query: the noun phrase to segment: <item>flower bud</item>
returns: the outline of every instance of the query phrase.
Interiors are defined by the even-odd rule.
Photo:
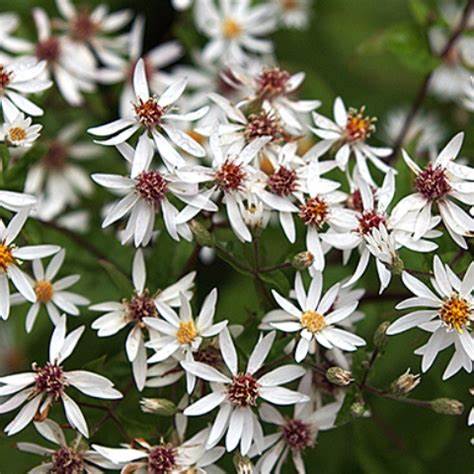
[[[235,469],[237,474],[253,474],[254,472],[254,467],[251,461],[248,457],[244,456],[243,456],[239,453],[238,453],[233,457],[233,461]]]
[[[362,401],[355,401],[350,407],[350,411],[352,415],[353,416],[358,418],[363,416],[366,415],[367,411],[365,403]]]
[[[440,414],[449,415],[460,415],[464,412],[464,407],[463,403],[455,399],[443,398],[439,398],[431,401],[431,409],[435,412]]]
[[[157,414],[163,416],[171,416],[175,414],[177,410],[176,405],[172,401],[165,399],[161,398],[142,398],[140,401],[141,408],[143,412]]]
[[[404,263],[402,259],[400,258],[398,254],[396,254],[392,256],[392,262],[390,267],[393,274],[396,275],[401,275],[404,270]]]
[[[329,382],[335,385],[340,386],[346,386],[353,382],[352,373],[349,371],[337,366],[333,366],[328,369],[326,373],[326,377]]]
[[[373,342],[376,348],[380,350],[382,350],[386,345],[387,341],[387,337],[386,332],[391,323],[389,322],[391,321],[384,321],[379,325],[374,334],[373,338]]]
[[[197,243],[201,246],[214,247],[215,243],[214,238],[208,229],[196,220],[192,220],[189,225],[192,232],[195,238]]]
[[[297,270],[302,271],[308,268],[313,264],[314,258],[313,254],[308,251],[304,251],[297,254],[292,258],[291,265]]]
[[[420,374],[411,374],[408,368],[407,371],[396,379],[397,380],[393,381],[390,387],[392,393],[398,395],[405,395],[412,391],[420,382]]]

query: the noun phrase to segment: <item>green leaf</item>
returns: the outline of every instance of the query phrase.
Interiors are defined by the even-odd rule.
[[[411,12],[416,22],[421,25],[426,25],[429,19],[431,12],[430,7],[422,0],[409,0],[409,4]]]
[[[110,277],[113,282],[123,295],[127,296],[133,293],[133,287],[129,278],[123,273],[112,263],[108,261],[102,260],[97,261],[106,271]]]

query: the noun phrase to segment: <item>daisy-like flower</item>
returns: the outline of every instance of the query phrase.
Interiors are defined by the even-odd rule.
[[[455,347],[455,352],[443,375],[443,379],[447,379],[456,373],[462,368],[471,373],[474,359],[474,338],[471,325],[474,320],[474,263],[471,263],[462,280],[458,278],[448,265],[442,263],[439,257],[435,255],[433,263],[434,276],[431,280],[434,292],[418,279],[406,272],[402,273],[402,280],[405,285],[415,296],[407,299],[397,305],[396,309],[403,309],[420,307],[425,308],[411,312],[392,323],[387,330],[387,334],[391,335],[400,333],[415,327],[420,327],[433,333],[425,345],[414,352],[422,356],[422,371],[425,372],[431,367],[439,352],[452,345]]]
[[[333,428],[341,403],[333,402],[315,409],[314,401],[295,405],[293,417],[285,417],[274,407],[264,402],[260,408],[259,412],[261,419],[267,423],[276,425],[278,432],[265,437],[265,444],[267,448],[256,464],[256,468],[260,474],[268,474],[272,472],[279,472],[290,453],[294,465],[298,472],[302,474],[306,472],[302,455],[307,448],[312,448],[316,441],[319,431],[324,431]],[[311,394],[313,388],[311,384],[312,374],[301,379],[298,389],[301,393]]]
[[[427,228],[418,239],[413,236],[414,231],[415,213],[411,212],[401,216],[388,213],[388,207],[393,198],[395,191],[395,183],[394,174],[391,169],[385,176],[382,187],[374,191],[359,175],[357,169],[355,175],[355,183],[357,187],[353,193],[350,200],[356,211],[352,214],[340,215],[347,221],[341,224],[341,229],[331,230],[321,236],[323,241],[334,247],[345,251],[344,260],[348,261],[352,249],[357,248],[360,254],[358,264],[352,276],[344,285],[349,286],[356,282],[365,272],[369,264],[371,253],[376,257],[376,267],[380,282],[380,293],[390,284],[392,274],[385,264],[395,267],[399,262],[398,256],[395,251],[402,247],[406,247],[412,250],[420,252],[429,252],[437,249],[437,244],[428,240],[442,235],[439,231],[433,230],[438,224],[441,219],[430,217]]]
[[[3,48],[9,50],[13,47],[19,48],[22,44],[26,51],[29,46],[21,40],[12,36],[19,24],[19,19],[17,15],[13,13],[2,13],[0,16],[0,48]]]
[[[71,0],[56,0],[57,7],[64,20],[56,20],[55,24],[59,29],[63,30],[66,34],[75,44],[78,48],[89,47],[95,53],[102,62],[113,61],[120,61],[119,53],[126,47],[127,41],[127,35],[111,36],[116,33],[126,25],[132,19],[132,12],[129,10],[121,10],[110,14],[106,5],[99,5],[92,10],[81,8],[77,9],[74,5]]]
[[[376,186],[368,167],[367,160],[383,173],[387,173],[391,168],[380,159],[391,155],[392,149],[376,147],[367,144],[367,139],[374,133],[376,119],[365,115],[365,108],[347,110],[342,99],[338,96],[334,103],[333,109],[334,121],[327,118],[313,111],[313,119],[316,128],[311,128],[314,134],[321,139],[311,150],[312,155],[317,157],[321,156],[333,147],[336,149],[335,160],[342,171],[347,169],[350,156],[354,155],[360,175],[372,186]]]
[[[0,140],[4,141],[9,146],[24,148],[30,148],[39,137],[42,126],[37,124],[32,124],[32,119],[29,117],[25,117],[23,113],[17,113],[14,118],[9,117],[7,111],[6,116],[6,121],[0,128]]]
[[[66,317],[62,316],[52,335],[49,348],[49,361],[42,366],[33,363],[33,371],[0,377],[0,395],[13,395],[0,405],[0,414],[12,411],[24,404],[15,418],[6,426],[5,431],[9,436],[19,432],[29,424],[34,418],[39,421],[46,419],[52,404],[61,401],[63,405],[66,417],[71,426],[79,431],[83,436],[88,437],[88,429],[86,421],[78,405],[66,392],[73,387],[85,394],[93,397],[107,399],[116,399],[122,397],[121,393],[113,388],[113,383],[108,379],[100,375],[85,370],[67,371],[63,370],[63,361],[70,356],[77,344],[86,326],[79,327],[66,336]]]
[[[260,399],[279,405],[288,405],[305,402],[310,398],[304,394],[279,386],[304,376],[305,370],[293,364],[279,367],[261,376],[255,375],[261,368],[271,349],[275,336],[275,332],[270,333],[259,340],[250,356],[245,371],[239,372],[237,353],[227,327],[219,335],[219,343],[222,356],[231,375],[225,375],[209,365],[201,362],[191,361],[183,361],[181,365],[195,376],[211,382],[212,392],[189,406],[184,411],[184,416],[197,416],[208,412],[219,406],[219,410],[208,437],[206,447],[210,448],[216,445],[227,431],[226,446],[227,451],[232,451],[240,444],[240,452],[245,456],[248,452],[253,441],[256,445],[259,452],[263,449],[263,432],[257,416],[254,411]]]
[[[178,474],[188,472],[196,472],[205,474],[212,464],[222,457],[226,449],[220,447],[206,448],[205,443],[209,430],[205,428],[188,440],[177,443],[165,443],[163,440],[160,444],[152,445],[141,439],[134,440],[133,444],[123,448],[112,448],[93,444],[94,449],[103,456],[111,461],[122,466],[122,472]]]
[[[277,5],[281,23],[286,27],[301,30],[307,29],[311,18],[311,11],[313,0],[272,0]]]
[[[145,22],[144,18],[140,15],[135,19],[128,37],[128,44],[127,57],[102,57],[105,67],[98,70],[98,81],[109,84],[114,83],[123,83],[123,88],[120,97],[120,115],[123,117],[130,115],[130,104],[136,100],[136,96],[133,89],[133,78],[135,67],[141,56],[145,66],[145,73],[151,90],[155,93],[162,93],[165,86],[173,82],[169,74],[162,70],[177,61],[183,54],[183,47],[176,41],[168,41],[157,46],[144,54],[143,49]]]
[[[243,218],[244,203],[256,182],[255,177],[257,170],[250,164],[271,137],[261,137],[242,148],[239,144],[224,150],[219,143],[218,134],[212,133],[210,140],[210,149],[213,156],[212,166],[208,168],[200,165],[185,166],[176,171],[179,176],[188,183],[213,182],[210,192],[218,191],[223,194],[223,199],[231,227],[239,239],[243,241],[252,241],[252,236]],[[189,221],[192,209],[188,208],[181,211],[177,220],[178,224]]]
[[[6,228],[0,219],[0,315],[3,319],[7,319],[10,311],[10,296],[9,279],[24,298],[30,302],[35,303],[37,298],[36,294],[29,278],[20,268],[21,260],[32,260],[51,256],[59,251],[61,247],[54,245],[35,245],[22,247],[18,247],[13,243],[20,232],[28,217],[29,213],[29,208],[19,211],[11,220]]]
[[[239,0],[197,0],[195,11],[195,19],[197,28],[210,39],[203,51],[203,56],[206,60],[224,63],[230,62],[239,64],[243,64],[250,59],[249,55],[259,55],[271,53],[273,49],[272,42],[261,37],[271,33],[275,30],[277,22],[274,6],[267,3],[255,6],[247,2],[243,3]]]
[[[81,124],[76,122],[61,129],[54,138],[46,143],[47,149],[44,155],[35,163],[28,168],[24,191],[41,197],[41,203],[36,210],[36,215],[45,220],[50,220],[62,212],[69,206],[76,206],[81,196],[88,196],[93,190],[93,185],[87,173],[79,164],[83,161],[97,157],[101,150],[100,146],[80,141],[76,143],[76,139],[83,131]]]
[[[25,442],[21,442],[17,443],[17,448],[22,451],[42,456],[48,460],[29,472],[39,474],[44,474],[52,472],[72,472],[92,474],[99,474],[103,471],[97,468],[113,469],[116,470],[121,468],[118,464],[113,463],[97,452],[90,449],[83,441],[79,434],[72,442],[68,443],[65,435],[59,424],[52,420],[47,419],[41,422],[34,422],[34,425],[39,434],[48,441],[58,446],[57,448],[44,447],[35,443]]]
[[[0,190],[0,206],[13,212],[17,212],[22,209],[31,209],[38,202],[35,196],[28,194],[11,191],[4,190]]]
[[[239,103],[239,106],[250,106],[255,103],[262,105],[262,110],[267,110],[266,107],[273,111],[287,130],[294,134],[302,134],[304,126],[301,115],[305,116],[310,112],[320,106],[321,102],[317,100],[295,100],[294,96],[297,90],[302,84],[305,78],[305,72],[300,72],[293,74],[286,70],[282,69],[277,66],[264,66],[255,71],[236,68],[231,69],[235,87],[242,89],[242,93],[247,97]]]
[[[454,162],[460,151],[465,134],[461,132],[452,138],[435,159],[422,170],[403,150],[403,156],[406,163],[416,176],[414,185],[417,192],[402,199],[393,209],[392,216],[397,219],[402,218],[407,212],[416,212],[416,217],[414,237],[419,239],[430,225],[434,205],[436,206],[451,237],[461,248],[468,248],[464,237],[472,237],[474,233],[474,219],[452,200],[454,199],[469,206],[474,205],[474,169],[467,165],[458,164]]]
[[[153,140],[161,157],[170,167],[181,166],[185,163],[183,158],[173,146],[177,146],[194,157],[204,157],[205,151],[201,145],[175,125],[174,122],[189,122],[199,119],[209,111],[207,106],[195,111],[183,115],[175,113],[175,104],[184,92],[187,82],[184,78],[173,83],[159,96],[150,95],[144,60],[140,58],[135,68],[133,78],[135,97],[130,110],[126,116],[108,124],[89,129],[89,133],[98,136],[114,136],[108,139],[96,142],[105,145],[119,145],[127,140],[139,130],[143,130],[142,136],[151,142]]]
[[[172,307],[179,307],[182,302],[182,295],[187,301],[192,297],[191,289],[194,283],[195,272],[190,273],[165,289],[152,294],[146,287],[146,270],[144,257],[141,250],[137,250],[134,257],[132,271],[132,279],[135,292],[129,299],[125,299],[121,302],[107,302],[96,304],[89,308],[93,311],[105,312],[105,314],[97,319],[92,324],[92,328],[96,330],[99,337],[107,337],[115,334],[125,327],[130,325],[131,329],[126,340],[126,348],[127,356],[132,365],[133,374],[139,391],[143,389],[147,375],[147,357],[145,343],[145,319],[158,318],[165,307],[168,315]]]
[[[39,62],[32,58],[21,58],[5,64],[0,64],[0,102],[5,118],[13,121],[21,111],[32,116],[39,116],[43,114],[43,110],[24,96],[25,94],[41,92],[49,88],[52,84],[51,82],[42,78],[46,65],[45,61]]]
[[[192,235],[187,222],[202,210],[213,212],[217,211],[217,207],[210,199],[212,192],[208,190],[200,192],[197,183],[187,182],[174,172],[149,168],[154,152],[153,144],[146,136],[141,135],[134,155],[131,173],[131,177],[108,174],[93,174],[92,179],[100,185],[110,189],[114,192],[124,196],[110,208],[102,225],[103,229],[129,213],[128,223],[122,235],[122,244],[133,238],[135,246],[147,245],[151,239],[157,213],[161,211],[166,229],[173,239],[178,240],[182,237],[191,241]],[[186,204],[180,215],[186,215],[186,220],[177,220],[179,212],[168,198],[171,194]]]
[[[161,334],[163,336],[155,340],[153,340],[147,345],[156,351],[154,355],[147,361],[151,363],[163,361],[174,354],[178,351],[192,356],[192,353],[198,350],[204,338],[214,337],[222,331],[227,324],[227,320],[214,324],[213,322],[217,298],[217,289],[213,289],[207,296],[204,302],[197,318],[193,317],[191,306],[189,301],[183,293],[179,294],[180,301],[179,316],[169,305],[163,304],[159,301],[155,301],[158,312],[164,319],[152,318],[145,318],[144,323],[149,327]]]
[[[58,324],[60,317],[60,311],[69,315],[78,316],[79,312],[78,306],[89,305],[89,300],[82,296],[66,290],[79,281],[80,275],[72,275],[62,278],[55,282],[52,281],[58,273],[64,261],[65,255],[65,251],[61,250],[53,257],[45,270],[40,259],[35,259],[32,263],[34,280],[28,277],[31,285],[34,289],[36,300],[29,309],[27,314],[25,323],[26,331],[29,333],[32,329],[42,305],[44,305],[49,316],[54,325]],[[24,303],[26,300],[22,294],[16,293],[11,296],[11,304],[15,305]]]
[[[281,309],[280,315],[273,312],[273,317],[278,316],[279,321],[270,323],[272,327],[285,332],[298,332],[300,336],[295,352],[295,361],[300,362],[307,356],[308,352],[315,353],[316,343],[328,349],[335,347],[347,351],[355,351],[360,346],[365,345],[365,341],[360,337],[345,330],[335,327],[335,325],[352,315],[358,306],[358,301],[350,302],[340,308],[332,309],[339,291],[340,283],[333,285],[321,299],[322,289],[322,276],[321,272],[314,272],[309,289],[305,291],[301,274],[297,273],[295,279],[295,294],[299,307],[296,306],[273,289],[273,295]]]

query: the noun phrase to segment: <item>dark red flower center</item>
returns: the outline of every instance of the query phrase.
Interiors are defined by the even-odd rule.
[[[273,142],[282,140],[284,137],[284,132],[277,117],[270,112],[262,111],[260,113],[248,115],[248,123],[244,133],[245,138],[249,141],[256,138],[267,136],[272,137]]]
[[[287,168],[283,166],[279,166],[281,167],[271,175],[268,179],[267,183],[271,191],[276,194],[280,196],[288,196],[296,190],[296,171]]]
[[[329,211],[329,207],[326,201],[319,197],[313,197],[308,199],[307,199],[305,203],[300,206],[300,210],[299,215],[302,220],[304,224],[319,227],[323,226],[327,218]]]
[[[43,367],[34,366],[34,371],[36,372],[35,379],[35,388],[38,393],[45,393],[50,396],[55,400],[57,400],[62,396],[66,383],[62,367],[54,363],[47,362]]]
[[[70,27],[70,33],[72,38],[79,41],[87,42],[96,34],[100,26],[95,22],[94,22],[89,12],[87,11],[80,11],[78,15],[71,20]]]
[[[49,62],[53,62],[59,59],[60,52],[61,48],[60,44],[59,39],[54,37],[50,37],[43,41],[38,43],[36,46],[36,57],[40,60],[44,60]]]
[[[49,471],[52,474],[82,474],[84,471],[84,466],[82,454],[77,452],[72,449],[68,447],[63,447],[57,451],[52,454],[52,465]]]
[[[359,224],[358,230],[360,234],[365,235],[371,232],[373,228],[378,228],[382,224],[386,224],[386,216],[379,214],[374,210],[369,210],[371,211],[366,211],[362,212],[358,218]]]
[[[156,447],[151,450],[148,456],[148,474],[170,474],[176,466],[176,461],[177,453],[176,448],[169,444],[161,445]]]
[[[12,77],[12,73],[6,70],[4,66],[0,64],[0,91],[6,88],[11,81]]]
[[[142,294],[133,296],[130,301],[126,302],[128,316],[130,321],[141,322],[143,318],[150,317],[158,317],[158,312],[154,300],[150,295],[148,290],[146,288]]]
[[[277,67],[273,68],[267,68],[262,71],[257,78],[257,93],[259,97],[270,99],[285,94],[287,84],[291,76],[290,73]]]
[[[417,175],[415,182],[415,189],[429,201],[435,201],[442,198],[452,190],[444,168],[440,166],[433,166],[431,163],[426,168]]]
[[[134,104],[135,113],[138,119],[142,125],[148,128],[152,128],[157,126],[161,121],[161,119],[165,112],[164,108],[159,105],[156,97],[151,97],[145,101],[138,99],[138,102]]]
[[[231,159],[227,159],[221,166],[217,171],[215,175],[215,179],[219,188],[225,191],[234,191],[238,190],[242,188],[242,184],[246,176],[246,174],[241,164]]]
[[[291,449],[300,451],[313,444],[313,438],[311,429],[309,425],[301,420],[297,419],[292,419],[287,421],[287,422],[282,428],[283,439],[284,439]]]
[[[168,191],[168,186],[167,182],[160,173],[159,171],[153,170],[149,171],[144,171],[137,176],[135,186],[136,190],[142,198],[151,204],[159,204],[163,199]]]
[[[235,405],[244,407],[251,406],[255,406],[258,396],[258,392],[259,386],[256,379],[251,374],[238,374],[233,376],[232,383],[229,385],[227,394],[229,401]]]
[[[51,169],[58,170],[63,168],[66,162],[68,155],[68,150],[65,145],[58,141],[52,141],[49,145],[49,147],[46,153],[43,157],[42,162],[46,167]]]

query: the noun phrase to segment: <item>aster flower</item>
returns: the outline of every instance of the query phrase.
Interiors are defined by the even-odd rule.
[[[150,94],[145,68],[145,62],[140,58],[135,67],[133,79],[135,98],[127,115],[111,123],[89,129],[89,133],[98,136],[114,136],[106,140],[96,142],[105,145],[119,145],[127,140],[139,130],[143,130],[142,136],[150,142],[154,141],[160,155],[168,166],[180,166],[184,164],[184,160],[174,147],[176,146],[193,156],[204,157],[205,151],[201,145],[177,127],[173,122],[189,122],[199,119],[207,113],[208,107],[204,107],[196,111],[187,113],[183,115],[175,113],[175,104],[183,93],[186,87],[186,80],[182,79],[172,83],[159,97]]]
[[[356,351],[357,347],[365,345],[365,341],[357,335],[333,326],[353,314],[359,301],[352,302],[337,309],[332,309],[339,290],[339,284],[333,285],[321,299],[322,287],[322,276],[321,272],[314,272],[309,289],[305,292],[301,274],[297,273],[295,279],[295,293],[299,308],[272,289],[272,294],[282,310],[277,316],[279,321],[270,323],[272,327],[287,332],[297,332],[301,335],[295,351],[295,360],[300,363],[309,352],[314,353],[317,343],[328,349],[335,347],[347,351]]]
[[[92,10],[81,8],[77,9],[74,5],[71,0],[56,0],[56,5],[63,19],[55,21],[55,26],[61,30],[74,42],[76,47],[81,48],[90,48],[98,57],[102,62],[113,61],[120,61],[120,52],[125,49],[127,43],[127,35],[111,36],[116,33],[126,25],[132,19],[132,11],[125,9],[110,14],[106,5],[99,5]]]
[[[4,124],[0,126],[0,140],[4,141],[9,146],[24,148],[30,148],[39,137],[42,126],[37,124],[32,124],[32,119],[29,117],[25,118],[23,113],[17,113],[15,117],[8,117],[8,111],[5,115],[6,120]]]
[[[236,67],[232,69],[233,82],[235,87],[242,89],[242,94],[246,97],[237,105],[241,107],[250,106],[254,104],[261,104],[263,110],[267,110],[266,107],[274,112],[284,126],[286,130],[294,134],[302,134],[304,126],[303,117],[310,112],[320,106],[321,102],[317,100],[295,100],[294,96],[297,90],[302,84],[305,78],[305,72],[300,72],[293,74],[276,66],[261,66],[257,71],[249,70]]]
[[[321,156],[333,147],[337,150],[335,154],[335,159],[341,170],[347,170],[349,159],[354,154],[360,175],[371,185],[376,186],[367,164],[367,160],[383,173],[387,173],[391,168],[380,159],[389,156],[393,149],[376,147],[366,144],[367,140],[375,130],[375,123],[376,119],[365,115],[365,108],[347,110],[342,99],[338,96],[334,103],[333,109],[334,121],[327,118],[313,111],[313,119],[316,128],[311,128],[314,134],[321,139],[311,150],[311,154],[316,157]]]
[[[64,36],[57,36],[52,33],[50,20],[44,10],[40,8],[33,8],[33,16],[39,37],[35,44],[30,44],[29,53],[41,61],[45,61],[47,65],[44,77],[52,76],[63,98],[72,106],[80,106],[83,102],[83,92],[94,92],[96,77],[96,60],[92,53],[86,48],[79,48],[75,42]]]
[[[311,18],[311,11],[313,4],[313,0],[272,0],[277,6],[279,11],[280,21],[284,27],[302,30],[307,29]]]
[[[117,470],[120,466],[110,461],[97,452],[92,450],[83,442],[79,434],[74,441],[68,443],[65,435],[59,424],[52,420],[47,419],[41,422],[34,422],[34,425],[39,434],[48,441],[58,446],[57,448],[44,447],[35,443],[25,442],[21,442],[17,443],[17,448],[22,451],[43,456],[48,460],[29,472],[39,474],[44,474],[52,472],[82,472],[98,474],[103,473],[99,468],[112,469]]]
[[[392,215],[395,219],[399,219],[409,212],[416,212],[416,216],[414,237],[419,239],[429,227],[434,206],[436,206],[449,234],[456,243],[463,248],[468,248],[464,237],[472,237],[474,233],[474,219],[455,203],[453,199],[469,206],[474,205],[474,169],[467,165],[458,164],[454,162],[460,151],[465,134],[461,132],[451,139],[435,159],[422,170],[403,150],[403,156],[406,163],[416,176],[415,183],[416,193],[408,195],[400,201],[393,210]]]
[[[226,451],[232,451],[240,444],[240,452],[245,456],[248,452],[253,441],[261,451],[263,440],[263,432],[257,417],[253,409],[260,399],[279,405],[289,405],[303,402],[308,400],[307,395],[284,388],[281,384],[288,383],[304,375],[304,369],[294,365],[281,366],[257,378],[256,373],[261,369],[275,338],[274,332],[268,334],[259,340],[251,354],[245,371],[240,372],[238,366],[237,351],[226,327],[219,335],[219,343],[222,356],[231,375],[229,376],[204,363],[193,361],[183,361],[181,365],[195,376],[211,382],[212,392],[187,407],[183,412],[185,416],[197,416],[208,412],[219,406],[219,410],[208,437],[206,446],[210,448],[218,443],[227,431],[226,440]]]
[[[25,41],[21,39],[17,38],[12,35],[18,27],[19,23],[19,19],[17,15],[13,13],[0,13],[0,47],[8,51],[10,50],[14,50],[18,52],[25,52],[29,49],[29,44]]]
[[[222,331],[227,324],[227,320],[214,324],[213,322],[217,297],[217,289],[213,289],[207,296],[204,302],[197,318],[194,318],[189,301],[182,292],[179,296],[180,300],[179,315],[168,305],[164,305],[160,301],[156,301],[156,305],[158,312],[164,319],[154,318],[145,318],[144,323],[152,329],[160,333],[161,337],[150,341],[147,346],[152,348],[157,352],[147,361],[151,363],[163,361],[174,354],[179,351],[186,355],[190,355],[192,361],[192,353],[198,350],[204,338],[214,337]],[[187,391],[192,391],[192,388]]]
[[[13,243],[20,232],[29,214],[29,209],[27,208],[18,212],[10,221],[7,228],[0,219],[0,316],[4,319],[8,318],[10,310],[10,296],[9,279],[25,299],[33,303],[36,302],[36,295],[32,285],[28,277],[20,268],[21,260],[32,260],[53,255],[59,251],[60,247],[53,245],[35,245],[22,247],[18,247]]]
[[[13,212],[17,212],[22,209],[30,209],[38,202],[35,196],[29,194],[11,191],[5,190],[0,190],[0,206]]]
[[[113,56],[102,57],[105,67],[98,70],[98,81],[109,84],[114,83],[123,83],[123,87],[119,101],[121,118],[130,115],[130,104],[136,100],[136,95],[133,88],[133,81],[134,71],[139,60],[142,56],[144,63],[145,74],[151,89],[154,93],[162,93],[166,85],[170,85],[173,81],[170,75],[162,69],[177,61],[183,54],[183,47],[176,41],[169,41],[156,46],[146,53],[143,53],[143,48],[145,21],[143,17],[139,15],[136,18],[128,35],[128,48],[126,58]]]
[[[180,440],[179,444],[162,442],[156,445],[152,445],[142,439],[133,441],[134,443],[123,448],[112,448],[99,445],[92,445],[96,451],[109,460],[122,466],[122,472],[164,473],[175,474],[187,472],[198,472],[206,473],[208,467],[221,458],[225,451],[224,448],[216,447],[206,449],[205,444],[209,429],[204,429],[185,442]]]
[[[108,174],[93,174],[92,179],[99,184],[110,189],[116,193],[124,196],[110,208],[102,225],[103,229],[128,214],[128,222],[122,236],[122,243],[128,242],[133,236],[135,246],[146,245],[150,242],[155,222],[156,214],[161,211],[166,229],[173,239],[178,240],[182,237],[191,241],[192,235],[186,222],[202,210],[213,212],[217,210],[217,206],[210,200],[211,191],[199,192],[198,184],[184,180],[174,172],[169,172],[163,169],[148,169],[154,153],[153,145],[144,134],[140,138],[135,152],[132,166],[131,177]],[[173,195],[186,204],[180,215],[187,215],[186,220],[178,220],[179,212],[169,199],[169,195]]]
[[[61,401],[63,405],[66,417],[71,426],[79,431],[83,436],[88,437],[88,429],[86,421],[78,405],[66,392],[73,387],[85,394],[96,398],[111,399],[122,398],[120,392],[113,388],[113,382],[102,376],[85,370],[67,371],[63,370],[63,361],[70,356],[77,344],[85,328],[83,325],[66,336],[66,317],[62,316],[52,335],[49,348],[49,361],[42,366],[33,363],[33,371],[0,377],[0,395],[13,395],[0,405],[0,414],[9,412],[25,404],[14,419],[6,426],[5,431],[9,436],[19,432],[29,424],[33,419],[40,420],[46,419],[52,404]]]
[[[76,140],[83,131],[82,125],[78,121],[64,127],[56,134],[55,138],[46,142],[47,150],[42,157],[28,168],[24,191],[40,197],[41,203],[36,210],[36,215],[42,219],[49,220],[55,217],[62,212],[69,206],[77,206],[81,196],[89,196],[93,190],[93,185],[87,173],[80,165],[83,161],[98,157],[102,148],[96,145]]]
[[[387,334],[391,335],[403,332],[414,327],[420,327],[433,333],[426,344],[415,352],[422,356],[422,371],[425,372],[431,367],[439,352],[452,345],[455,347],[455,352],[443,375],[444,380],[449,378],[462,368],[468,372],[472,372],[472,363],[474,359],[474,340],[471,327],[474,316],[474,300],[472,295],[474,288],[474,263],[471,263],[462,280],[457,277],[447,264],[443,264],[436,254],[433,263],[434,276],[431,280],[434,292],[418,279],[405,271],[402,275],[402,280],[405,285],[416,297],[406,299],[397,305],[396,309],[404,309],[420,307],[424,308],[407,314],[393,322],[387,330]]]
[[[79,310],[78,306],[89,305],[89,299],[67,290],[80,280],[80,275],[70,275],[62,278],[54,282],[52,281],[58,273],[64,261],[65,255],[65,251],[61,250],[52,258],[45,271],[40,259],[33,260],[32,264],[34,280],[27,276],[28,279],[35,292],[36,300],[29,309],[27,314],[25,323],[26,331],[29,333],[32,329],[42,305],[44,305],[49,316],[54,325],[58,324],[60,317],[60,311],[68,315],[79,316]],[[15,305],[24,303],[27,299],[20,293],[16,293],[11,296],[11,304]]]
[[[196,183],[212,181],[213,185],[209,192],[218,191],[223,194],[223,199],[231,227],[239,239],[243,241],[252,241],[252,236],[242,216],[243,203],[254,186],[260,187],[254,178],[257,172],[250,164],[262,148],[268,141],[270,137],[260,137],[244,147],[237,145],[224,150],[220,146],[217,134],[212,134],[210,140],[210,148],[213,156],[212,167],[206,167],[197,165],[185,166],[179,169],[177,173],[185,182]],[[177,219],[178,224],[186,222],[196,214],[190,216],[191,209],[187,208],[180,212]]]
[[[195,19],[197,28],[210,39],[203,51],[203,56],[206,60],[213,61],[218,60],[223,63],[231,62],[241,64],[249,60],[249,55],[259,55],[271,53],[273,49],[272,41],[261,38],[275,31],[276,25],[275,9],[271,4],[252,5],[248,2],[243,3],[239,0],[196,0]]]
[[[43,91],[49,88],[52,84],[51,82],[42,78],[46,65],[46,61],[38,61],[32,58],[21,58],[12,61],[7,64],[0,64],[0,102],[4,115],[5,119],[13,121],[21,111],[29,115],[34,116],[39,116],[43,114],[43,110],[23,95]]]
[[[146,328],[145,320],[149,321],[153,318],[157,318],[162,311],[170,312],[172,307],[180,307],[184,298],[187,302],[192,296],[191,290],[195,276],[195,272],[190,273],[165,289],[152,294],[146,287],[146,270],[144,256],[140,249],[135,252],[132,269],[132,277],[134,289],[134,293],[129,299],[125,299],[120,302],[106,302],[93,305],[89,308],[93,311],[105,312],[105,314],[97,319],[92,324],[92,328],[96,330],[99,337],[107,337],[115,334],[127,326],[132,326],[126,341],[126,348],[127,356],[132,365],[133,374],[139,391],[143,389],[147,375],[147,357],[145,344]]]

